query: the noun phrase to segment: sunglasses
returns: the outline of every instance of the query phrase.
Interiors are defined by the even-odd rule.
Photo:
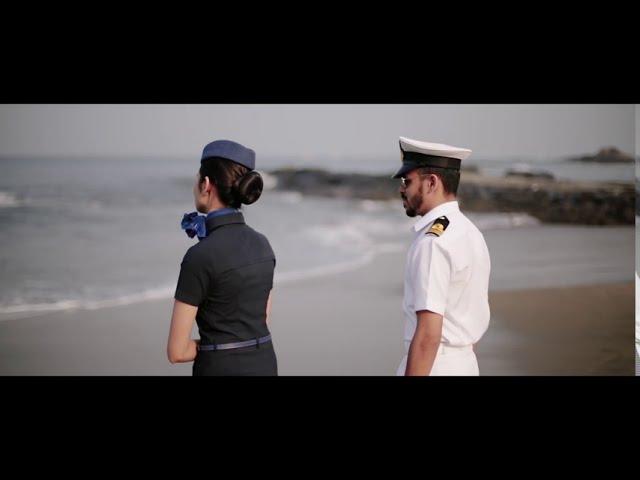
[[[411,179],[408,179],[404,177],[401,177],[400,179],[402,187],[404,188],[408,188],[412,181]]]
[[[400,177],[401,184],[405,189],[409,187],[413,180],[405,177]],[[420,173],[419,173],[417,177],[421,179],[426,178],[427,175]]]

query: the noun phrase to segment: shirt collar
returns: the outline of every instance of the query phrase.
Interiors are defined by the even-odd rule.
[[[229,207],[226,207],[215,210],[214,210],[208,213],[206,217],[208,219],[210,218],[233,213],[238,213],[239,211],[240,210],[233,208]]]
[[[430,211],[424,216],[414,224],[413,229],[417,232],[423,229],[438,217],[460,211],[458,201],[450,201],[439,205]]]
[[[235,211],[228,214],[221,214],[216,216],[208,215],[206,221],[206,230],[208,235],[215,229],[224,225],[233,224],[240,224],[245,223],[243,215],[240,211]]]

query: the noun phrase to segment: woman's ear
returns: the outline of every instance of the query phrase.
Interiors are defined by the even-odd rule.
[[[204,176],[204,181],[202,185],[202,193],[210,193],[213,187],[213,185],[210,180],[208,176]]]
[[[218,202],[220,198],[217,186],[215,182],[210,181],[209,177],[205,177],[205,185],[206,191],[210,196],[210,198],[213,198],[218,200]]]

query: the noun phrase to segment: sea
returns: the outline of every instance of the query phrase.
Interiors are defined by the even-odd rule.
[[[50,158],[0,157],[0,320],[28,317],[59,310],[94,309],[173,297],[183,253],[198,240],[188,238],[179,226],[183,214],[194,210],[192,189],[199,161],[181,158],[109,158],[98,157]],[[276,179],[266,172],[280,167],[321,168],[349,175],[355,171],[391,175],[398,159],[264,158],[257,160],[265,179],[265,190],[257,204],[242,207],[248,225],[268,236],[277,258],[275,286],[319,276],[331,276],[367,265],[386,252],[405,252],[413,238],[411,228],[415,220],[405,216],[400,200],[380,201],[306,197],[297,192],[275,190]],[[553,283],[561,285],[625,280],[623,265],[634,263],[635,233],[634,227],[592,227],[545,225],[523,213],[467,213],[470,218],[496,247],[492,252],[492,289],[539,286]],[[547,171],[561,179],[635,182],[635,166],[627,164],[578,164],[561,160],[543,161],[516,159],[478,162],[478,167],[487,175],[501,176],[510,167],[526,165]]]

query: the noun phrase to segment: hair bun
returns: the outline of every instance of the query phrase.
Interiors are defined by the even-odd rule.
[[[263,188],[263,180],[260,174],[255,170],[249,172],[242,177],[240,179],[237,185],[236,194],[241,203],[248,205],[257,201],[261,195]]]

